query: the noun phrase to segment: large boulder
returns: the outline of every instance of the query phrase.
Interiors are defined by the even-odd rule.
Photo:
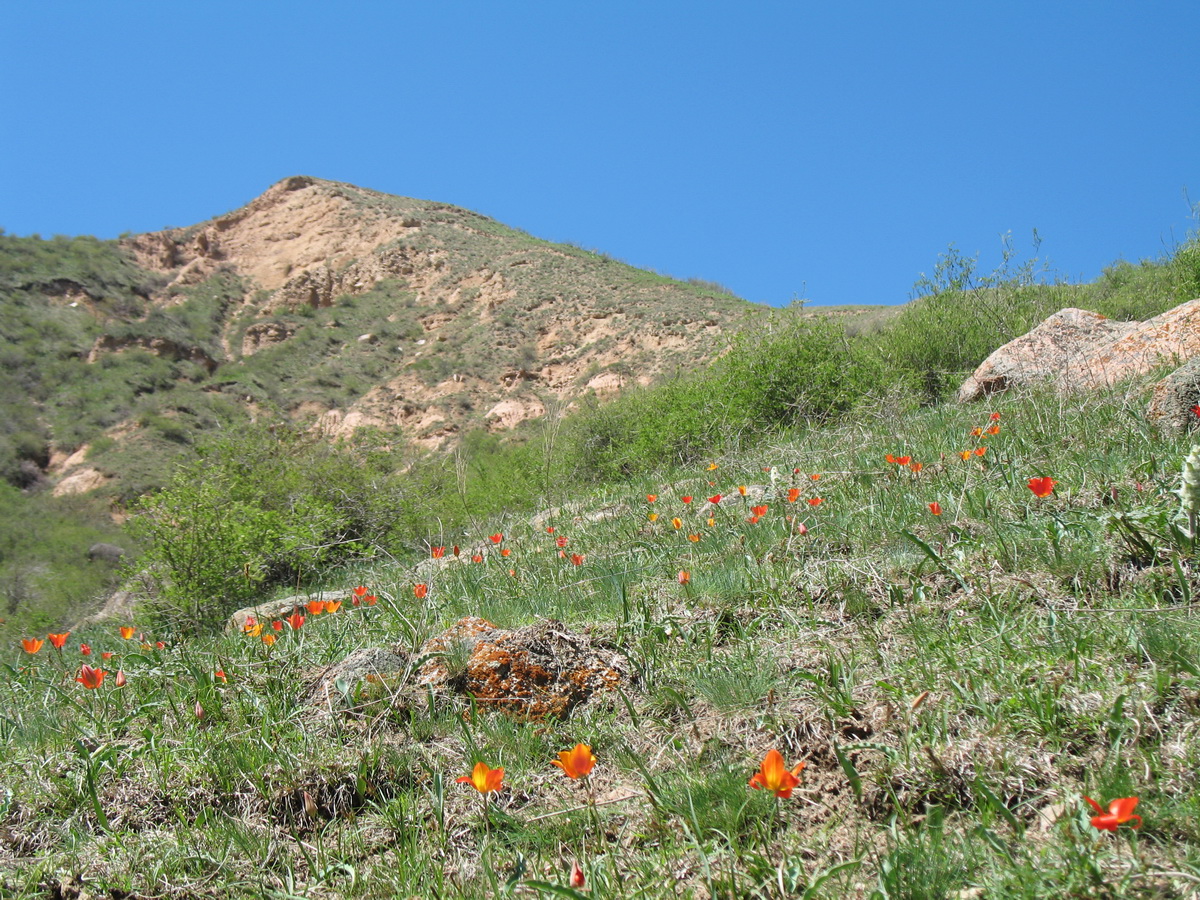
[[[630,678],[630,666],[623,656],[594,641],[589,635],[571,632],[562,623],[551,619],[513,630],[502,629],[479,617],[465,617],[445,632],[427,641],[419,655],[428,657],[417,675],[421,684],[471,695],[480,708],[496,708],[528,719],[565,718],[578,705],[596,693],[618,687]]]
[[[1183,304],[1142,323],[1114,322],[1096,313],[1077,309],[1061,309],[1025,335],[995,350],[959,389],[959,401],[969,402],[1013,386],[1051,380],[1061,390],[1084,390],[1106,386],[1169,364],[1180,365],[1200,353],[1200,298]]]

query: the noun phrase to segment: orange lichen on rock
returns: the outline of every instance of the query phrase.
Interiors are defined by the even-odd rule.
[[[515,630],[501,629],[478,617],[465,617],[441,635],[432,638],[421,650],[421,655],[436,654],[425,663],[420,674],[421,683],[471,694],[481,708],[494,707],[525,718],[563,718],[594,693],[617,686],[629,678],[628,662],[615,651],[596,645],[588,636],[569,631],[559,621],[547,620]]]

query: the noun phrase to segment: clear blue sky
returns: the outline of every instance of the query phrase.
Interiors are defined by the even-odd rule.
[[[240,206],[286,175],[309,174],[397,194],[459,204],[550,240],[571,241],[671,275],[716,280],[750,300],[781,305],[800,295],[821,304],[903,302],[915,280],[951,244],[993,266],[1005,231],[1024,249],[1034,227],[1043,237],[1042,253],[1064,277],[1091,279],[1115,259],[1159,258],[1195,227],[1184,191],[1200,202],[1200,2],[741,2],[522,2],[518,0],[424,0],[420,2],[56,2],[6,3],[0,36],[0,225],[15,234],[116,234],[192,224]]]

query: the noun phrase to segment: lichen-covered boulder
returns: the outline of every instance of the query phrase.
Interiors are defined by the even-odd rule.
[[[513,630],[500,628],[479,617],[465,617],[443,633],[427,641],[419,653],[428,657],[417,675],[421,684],[471,695],[480,708],[496,708],[528,719],[565,718],[574,708],[598,692],[614,689],[631,678],[629,663],[622,655],[594,641],[589,635],[570,631],[562,623],[551,619]]]

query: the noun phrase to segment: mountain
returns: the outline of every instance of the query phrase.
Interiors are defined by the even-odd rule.
[[[503,430],[591,394],[603,395],[696,366],[723,350],[723,335],[757,309],[714,284],[674,280],[574,246],[546,242],[468,210],[298,175],[283,180],[240,209],[193,226],[105,241],[0,237],[0,303],[5,312],[0,384],[8,420],[0,434],[0,466],[8,480],[25,484],[49,476],[60,493],[102,488],[126,499],[160,482],[168,457],[185,452],[198,430],[229,427],[248,418],[282,415],[344,437],[366,426],[425,448],[440,448],[472,428]]]

